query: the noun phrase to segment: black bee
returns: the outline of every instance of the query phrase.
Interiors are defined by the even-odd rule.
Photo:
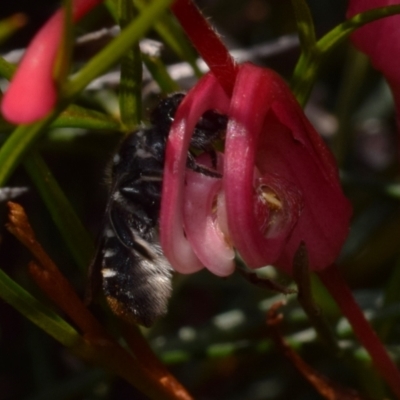
[[[165,151],[168,134],[176,111],[185,95],[179,93],[162,100],[152,113],[150,119],[152,126],[135,131],[124,139],[112,160],[110,189],[101,239],[91,267],[92,275],[92,287],[101,286],[108,303],[113,312],[128,322],[149,326],[153,324],[156,318],[165,314],[172,289],[171,285],[172,269],[161,249],[158,237],[158,229]],[[214,141],[223,137],[227,122],[226,116],[211,110],[203,114],[194,130],[191,145],[192,150],[209,152],[213,160],[217,160],[211,146]],[[188,156],[188,167],[198,172],[213,176],[219,176],[216,172],[196,164],[190,150]]]

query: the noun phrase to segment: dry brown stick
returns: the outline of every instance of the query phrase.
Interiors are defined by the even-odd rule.
[[[154,376],[156,376],[159,382],[177,395],[177,398],[184,400],[191,400],[192,398],[186,391],[182,391],[182,386],[178,380],[171,374],[157,357],[146,341],[144,339],[138,327],[130,325],[121,320],[122,332],[124,338],[130,348],[140,361],[143,368],[149,369]]]
[[[155,356],[149,357],[149,348],[142,335],[136,335],[129,340],[130,347],[136,352],[134,357],[114,340],[86,307],[67,280],[62,274],[37,240],[23,208],[18,204],[10,202],[8,204],[10,211],[7,229],[31,251],[37,261],[29,263],[29,270],[36,283],[53,302],[70,317],[83,333],[85,341],[72,350],[78,355],[89,362],[96,363],[121,376],[152,398],[159,399],[192,400],[191,396],[183,386],[175,379]]]
[[[68,281],[62,274],[37,240],[23,208],[18,203],[9,202],[9,222],[7,225],[7,229],[30,250],[38,262],[31,262],[29,266],[29,271],[37,284],[58,307],[64,311],[85,335],[95,338],[96,336],[109,337],[104,329],[85,306]]]

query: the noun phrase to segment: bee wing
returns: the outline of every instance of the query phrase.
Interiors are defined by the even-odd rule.
[[[101,272],[103,260],[103,255],[105,246],[107,239],[107,234],[108,236],[112,235],[111,227],[109,221],[109,214],[108,210],[112,207],[113,200],[110,196],[106,208],[106,212],[103,219],[99,233],[96,239],[96,247],[95,253],[89,265],[88,270],[88,281],[86,286],[84,298],[87,305],[92,303],[99,293],[101,293],[102,287],[102,279]],[[111,193],[115,192],[115,187],[112,187]]]
[[[86,301],[92,301],[94,296],[102,289],[108,303],[113,312],[121,318],[130,323],[139,323],[145,326],[151,326],[157,318],[165,314],[167,309],[167,304],[172,292],[171,280],[172,276],[170,264],[164,256],[158,241],[155,228],[150,229],[147,235],[137,231],[137,218],[133,216],[131,209],[127,210],[125,204],[116,201],[111,195],[95,255],[90,265],[89,270],[90,281],[86,293]]]
[[[123,176],[114,181],[110,191],[107,205],[100,232],[96,241],[96,251],[88,269],[88,283],[85,292],[85,303],[88,304],[92,303],[97,295],[101,292],[103,284],[102,270],[104,262],[104,256],[106,249],[109,244],[110,238],[116,237],[122,246],[133,249],[135,248],[135,242],[132,233],[132,217],[121,202],[121,198],[119,195],[119,190]]]

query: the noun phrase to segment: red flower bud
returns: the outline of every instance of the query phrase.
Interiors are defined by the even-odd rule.
[[[62,39],[63,29],[63,21],[64,15],[63,10],[59,10],[53,16],[41,29],[36,35],[29,45],[8,89],[3,98],[1,109],[4,118],[13,123],[18,124],[28,124],[44,117],[52,110],[56,103],[58,95],[54,74],[54,68]],[[75,0],[73,3],[73,21],[76,22],[103,0]]]

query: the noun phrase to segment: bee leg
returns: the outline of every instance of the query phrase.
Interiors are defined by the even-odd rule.
[[[195,172],[197,172],[209,177],[216,178],[222,178],[222,174],[221,174],[213,169],[202,165],[197,164],[197,163],[193,155],[189,151],[187,161],[187,167]],[[212,159],[212,154],[211,157]],[[216,159],[216,154],[215,157]],[[216,160],[215,163],[216,165]],[[214,162],[213,165],[214,167]]]

